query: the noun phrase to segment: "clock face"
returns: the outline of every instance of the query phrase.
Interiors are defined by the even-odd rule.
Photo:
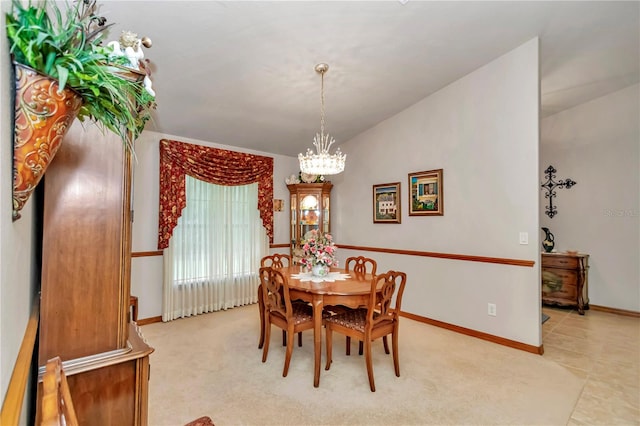
[[[301,178],[303,182],[308,183],[312,183],[316,181],[318,176],[314,174],[301,173]]]

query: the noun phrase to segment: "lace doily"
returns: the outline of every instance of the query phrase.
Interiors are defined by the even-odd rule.
[[[324,282],[334,282],[338,280],[346,280],[351,275],[338,272],[330,272],[324,277],[315,276],[310,272],[302,272],[304,273],[291,274],[291,278],[298,279],[301,281]]]

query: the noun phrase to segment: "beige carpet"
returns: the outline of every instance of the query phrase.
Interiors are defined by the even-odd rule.
[[[141,331],[155,351],[151,356],[149,425],[180,425],[203,415],[209,415],[217,425],[416,425],[427,424],[450,425],[566,425],[582,389],[583,381],[561,366],[542,357],[402,318],[400,334],[400,361],[401,377],[395,377],[391,355],[385,355],[381,340],[374,343],[374,367],[376,393],[370,392],[363,356],[357,356],[357,343],[352,344],[352,356],[344,355],[344,336],[335,335],[332,368],[324,371],[324,334],[323,339],[323,361],[319,388],[313,388],[313,331],[304,332],[303,348],[295,347],[288,376],[282,377],[284,355],[279,328],[273,327],[268,362],[261,363],[262,351],[257,348],[259,325],[256,305],[243,307],[174,321],[143,326]]]

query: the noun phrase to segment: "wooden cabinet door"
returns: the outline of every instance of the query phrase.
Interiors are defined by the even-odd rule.
[[[130,284],[130,183],[131,169],[130,158],[119,138],[110,132],[104,134],[89,123],[85,128],[76,120],[44,177],[45,185],[43,223],[42,274],[39,364],[43,366],[50,357],[59,356],[64,360],[88,356],[125,347],[128,335],[127,318]]]

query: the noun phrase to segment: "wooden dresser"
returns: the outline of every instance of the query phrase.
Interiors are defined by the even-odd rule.
[[[589,309],[588,286],[588,263],[589,255],[582,253],[573,254],[563,253],[542,253],[541,267],[542,283],[542,302],[549,305],[568,306],[573,306],[577,307],[579,314],[584,315],[585,309]]]
[[[110,132],[104,134],[88,123],[85,130],[79,121],[74,122],[44,178],[45,189],[43,213],[41,303],[38,364],[42,373],[47,360],[60,355],[67,375],[72,398],[80,424],[103,425],[147,425],[149,355],[154,351],[144,340],[137,325],[129,321],[131,247],[131,159],[121,140]],[[38,386],[37,418],[39,414],[40,386]]]

